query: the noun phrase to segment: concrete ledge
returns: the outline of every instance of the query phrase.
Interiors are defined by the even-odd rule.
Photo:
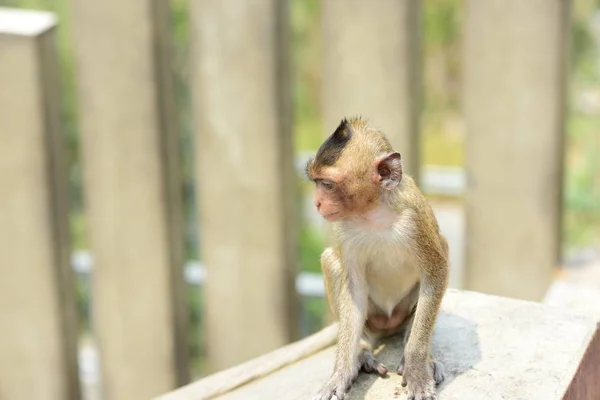
[[[572,314],[567,311],[542,304],[454,290],[448,290],[433,340],[433,353],[445,366],[447,373],[446,380],[439,389],[439,400],[503,399],[522,400],[541,399],[545,400],[566,399],[591,400],[600,398],[600,390],[597,383],[600,378],[600,336],[595,318]],[[277,399],[296,400],[310,399],[327,379],[332,369],[334,348],[329,343],[332,327],[308,338],[249,362],[206,378],[164,396],[160,400],[202,400],[206,399],[249,400]],[[405,399],[404,391],[399,385],[401,377],[393,373],[385,378],[361,374],[352,389],[349,400]],[[390,367],[394,367],[400,358],[401,348],[397,339],[393,339],[380,346],[378,357]],[[289,357],[293,352],[304,345],[304,357]],[[248,373],[262,364],[261,374]]]

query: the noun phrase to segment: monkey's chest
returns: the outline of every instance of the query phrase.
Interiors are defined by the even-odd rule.
[[[376,311],[390,316],[395,307],[408,295],[420,277],[414,252],[414,238],[415,226],[408,214],[399,215],[386,213],[380,210],[383,214],[374,216],[364,221],[346,226],[342,233],[343,252],[350,258],[365,267],[365,277],[370,303],[375,306]]]
[[[383,312],[390,315],[394,309],[410,292],[419,278],[418,270],[414,259],[409,252],[404,249],[400,246],[395,246],[372,255],[366,264],[367,269],[366,278],[370,300]]]

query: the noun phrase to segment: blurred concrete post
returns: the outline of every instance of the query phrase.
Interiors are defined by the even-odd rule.
[[[93,274],[94,299],[93,303],[94,329],[100,344],[104,395],[111,400],[147,399],[185,383],[188,379],[186,309],[186,291],[183,280],[182,239],[178,135],[174,127],[173,94],[170,69],[169,3],[161,0],[107,0],[101,1],[73,0],[73,14],[82,134],[82,153],[88,225],[95,268]]]
[[[324,63],[323,88],[324,134],[331,134],[343,116],[361,115],[383,130],[390,139],[395,149],[401,152],[405,171],[418,181],[419,163],[419,149],[420,71],[421,65],[420,48],[420,2],[416,0],[324,0],[322,5],[323,31],[323,51]]]
[[[49,13],[0,8],[0,277],[0,398],[6,399],[73,400],[80,398],[77,363],[77,327],[73,277],[69,262],[70,252],[68,225],[67,172],[61,157],[63,151],[57,52],[55,45],[55,17]]]
[[[557,262],[560,247],[563,146],[563,133],[566,73],[569,7],[569,1],[527,0],[469,0],[466,4],[465,47],[465,97],[467,128],[466,150],[468,174],[468,187],[466,195],[467,237],[465,283],[467,289],[531,300],[540,300],[547,289]]]
[[[290,119],[290,98],[288,80],[288,2],[276,0],[236,1],[207,0],[192,3],[194,94],[196,125],[196,154],[201,233],[201,255],[207,267],[205,323],[209,367],[211,371],[219,370],[279,347],[295,338],[297,330],[297,297],[294,286],[297,257],[295,198],[297,182],[295,174]]]

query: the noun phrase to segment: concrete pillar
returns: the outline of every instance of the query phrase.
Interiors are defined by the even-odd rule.
[[[568,1],[549,0],[468,0],[466,6],[464,60],[465,74],[465,108],[467,128],[466,155],[468,182],[466,197],[467,227],[465,288],[495,294],[533,300],[541,300],[550,283],[560,247],[564,114],[568,26]]]
[[[322,5],[324,70],[323,75],[323,91],[324,135],[330,135],[344,116],[362,115],[385,132],[398,152],[402,152],[404,171],[418,180],[419,153],[418,136],[419,131],[420,83],[420,2],[416,0],[324,0]]]
[[[205,323],[209,369],[213,371],[228,367],[286,344],[295,337],[297,320],[297,297],[294,287],[297,257],[295,198],[297,184],[293,160],[293,146],[290,125],[290,100],[287,62],[287,1],[259,0],[250,2],[208,0],[191,3],[194,83],[193,92],[196,123],[196,154],[201,233],[201,256],[207,268]]]
[[[88,228],[95,267],[93,274],[93,304],[94,330],[100,345],[104,396],[111,400],[145,400],[188,381],[185,297],[183,278],[180,182],[177,132],[174,128],[173,95],[169,64],[168,2],[157,0],[99,1],[73,0],[73,16],[82,136],[82,156]]]
[[[67,172],[61,157],[63,151],[57,53],[55,42],[55,17],[49,13],[0,8],[0,277],[0,398],[5,399],[73,400],[80,398],[77,364],[77,329],[73,279],[69,261],[70,250],[68,226]]]

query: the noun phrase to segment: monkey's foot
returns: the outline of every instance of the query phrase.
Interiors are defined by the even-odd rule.
[[[407,394],[407,400],[437,400],[437,394],[433,380],[428,383],[422,384],[414,384],[408,383]]]
[[[444,370],[442,364],[431,359],[425,366],[425,368],[420,368],[414,369],[413,365],[408,371],[405,367],[404,357],[403,356],[401,362],[398,368],[398,373],[402,375],[402,386],[407,388],[407,400],[437,400],[436,386],[443,382],[444,378]]]
[[[387,374],[388,370],[386,366],[378,361],[374,356],[372,352],[364,349],[361,353],[359,358],[361,366],[364,371],[368,373],[372,373],[376,372],[381,375]]]
[[[334,373],[327,382],[313,399],[314,400],[343,400],[345,397],[353,381],[356,379],[357,373],[351,375],[343,373]]]
[[[445,371],[443,366],[440,362],[433,360],[429,360],[429,366],[432,373],[433,378],[437,387],[439,385],[444,381],[445,377]],[[404,357],[403,355],[401,361],[397,369],[397,372],[399,375],[403,375],[404,369]]]

